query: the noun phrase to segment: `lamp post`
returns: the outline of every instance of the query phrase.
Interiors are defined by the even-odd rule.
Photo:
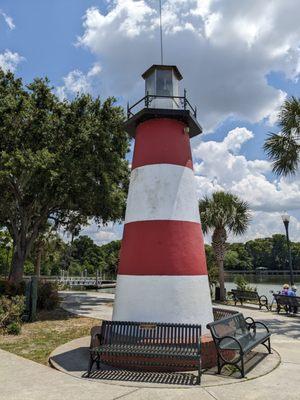
[[[286,236],[288,253],[288,257],[290,274],[290,285],[294,285],[294,281],[292,263],[291,249],[290,246],[289,233],[288,231],[290,218],[289,214],[287,212],[284,212],[283,216],[282,214],[282,220],[284,224],[286,232]]]

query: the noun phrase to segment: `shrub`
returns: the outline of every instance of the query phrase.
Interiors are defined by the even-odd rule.
[[[234,279],[234,283],[235,283],[238,290],[253,291],[257,290],[256,289],[255,287],[250,286],[248,281],[242,276],[241,275],[237,275]]]
[[[16,325],[19,325],[19,328],[21,328],[21,319],[23,312],[25,308],[25,296],[15,296],[10,298],[7,296],[0,296],[0,328],[7,332],[7,333],[20,331]],[[18,333],[13,333],[16,334]]]
[[[0,295],[4,295],[9,297],[10,298],[16,296],[21,296],[25,295],[25,292],[26,284],[23,280],[21,283],[17,284],[10,283],[9,281],[5,280],[1,280],[0,283]]]
[[[7,324],[6,331],[7,333],[13,335],[19,335],[21,332],[21,323],[19,322],[13,322],[8,325]]]
[[[54,283],[48,282],[39,282],[38,288],[38,292],[37,307],[40,310],[52,310],[56,308],[59,304],[60,301],[57,289],[57,287]]]

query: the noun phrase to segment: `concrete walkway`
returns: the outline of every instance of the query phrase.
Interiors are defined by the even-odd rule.
[[[272,331],[272,347],[280,353],[282,362],[280,366],[267,375],[252,380],[212,387],[158,388],[127,387],[123,385],[110,384],[81,379],[68,375],[0,350],[0,400],[53,400],[99,399],[152,400],[186,399],[217,400],[264,400],[268,399],[285,400],[297,400],[300,396],[300,317],[293,318],[262,311],[252,308],[240,308],[245,316],[251,316],[256,319],[260,319],[268,324]],[[83,315],[101,318],[111,315],[111,295],[99,293],[72,293],[63,294],[64,299],[63,306],[73,312]],[[105,313],[101,315],[102,306]]]

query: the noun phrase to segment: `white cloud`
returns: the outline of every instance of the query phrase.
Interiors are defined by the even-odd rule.
[[[0,14],[4,19],[5,22],[9,28],[11,30],[15,29],[15,25],[13,20],[11,16],[8,15],[1,10],[0,9]]]
[[[99,63],[95,63],[91,68],[86,74],[79,70],[74,70],[68,73],[63,79],[64,85],[60,86],[56,89],[58,97],[63,100],[69,97],[67,96],[73,96],[78,94],[87,93],[91,93],[93,90],[93,85],[96,78],[100,75],[101,71],[101,67]]]
[[[243,242],[257,238],[269,237],[275,234],[285,234],[285,229],[281,217],[281,213],[277,212],[270,213],[259,211],[252,213],[252,221],[248,230],[245,235],[238,237],[229,236],[230,242]],[[289,231],[290,237],[292,241],[300,241],[300,223],[298,219],[291,215],[290,222]]]
[[[92,238],[93,240],[96,244],[102,246],[100,245],[106,244],[111,241],[121,239],[122,233],[122,229],[120,225],[116,224],[109,223],[108,225],[99,227],[94,223],[91,220],[91,224],[80,232],[80,235],[86,235]]]
[[[228,133],[224,140],[219,142],[213,141],[201,142],[194,150],[194,167],[196,176],[198,197],[202,198],[205,194],[209,196],[214,192],[219,190],[230,191],[248,202],[253,214],[253,218],[249,229],[244,237],[230,238],[231,241],[244,241],[252,238],[269,236],[284,230],[280,216],[283,210],[290,210],[297,213],[300,208],[300,173],[291,178],[274,179],[271,173],[271,164],[265,160],[249,160],[239,153],[243,144],[254,139],[253,133],[245,128],[236,128]],[[295,216],[291,218],[291,235],[294,240],[300,240],[300,223]]]
[[[228,133],[222,142],[210,141],[202,142],[193,150],[195,160],[194,167],[198,182],[198,193],[200,198],[206,194],[210,194],[217,189],[222,189],[233,193],[247,200],[253,210],[272,212],[287,209],[300,209],[300,176],[299,174],[291,178],[281,178],[278,180],[271,178],[268,179],[268,175],[271,171],[271,164],[265,160],[249,160],[243,155],[238,152],[246,141],[252,140],[254,136],[252,132],[245,128],[236,128]]]
[[[266,118],[269,124],[274,123],[278,106],[285,96],[284,92],[269,85],[266,76],[272,71],[282,71],[288,78],[295,79],[299,76],[300,55],[299,51],[300,35],[300,25],[297,17],[300,12],[300,3],[293,0],[278,0],[274,2],[264,2],[260,0],[246,0],[237,4],[236,0],[165,0],[163,7],[165,62],[178,65],[185,76],[185,85],[189,90],[191,100],[198,105],[199,119],[207,130],[211,130],[225,119],[232,116],[255,123]],[[157,2],[152,0],[115,0],[109,2],[109,11],[105,14],[95,7],[88,9],[84,17],[84,32],[78,40],[78,44],[87,48],[100,59],[103,67],[102,77],[105,82],[108,93],[134,100],[143,93],[142,83],[139,76],[149,65],[159,62],[159,39]],[[290,17],[283,18],[284,14]]]
[[[25,59],[15,51],[14,53],[9,50],[5,50],[4,53],[0,53],[0,68],[2,68],[6,73],[9,69],[13,73],[16,69],[19,63]]]

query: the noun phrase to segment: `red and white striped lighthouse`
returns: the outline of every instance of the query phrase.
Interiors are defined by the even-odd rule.
[[[118,273],[113,319],[121,321],[139,321],[185,323],[200,323],[205,332],[207,323],[213,321],[212,309],[206,264],[203,237],[201,229],[190,145],[190,137],[201,133],[201,128],[196,119],[195,111],[191,108],[186,97],[178,97],[178,82],[182,77],[176,66],[154,65],[142,75],[146,82],[145,107],[134,115],[129,108],[129,118],[124,128],[135,138],[135,143],[125,221]]]

